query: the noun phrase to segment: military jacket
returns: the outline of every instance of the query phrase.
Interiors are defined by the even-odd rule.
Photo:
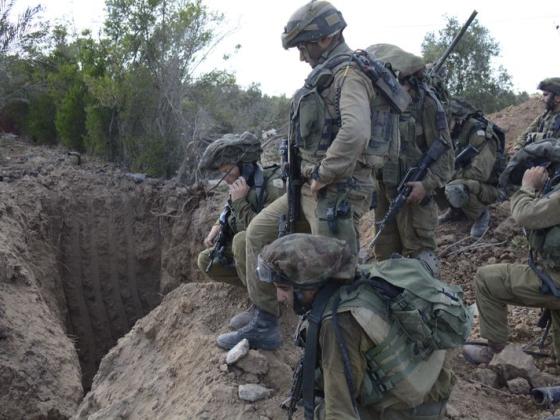
[[[368,165],[366,155],[367,145],[371,135],[371,116],[373,104],[376,94],[369,78],[358,69],[350,60],[351,50],[345,43],[341,43],[328,54],[326,61],[338,56],[344,55],[348,56],[348,60],[332,70],[332,79],[325,82],[323,78],[314,86],[309,86],[298,91],[292,100],[291,119],[291,131],[297,142],[300,151],[302,176],[307,179],[314,178],[325,184],[333,184],[345,181],[352,177],[357,181],[372,186],[371,169]]]
[[[457,137],[453,139],[455,146],[456,156],[469,145],[476,147],[479,152],[472,160],[471,163],[464,167],[459,169],[454,178],[469,179],[489,184],[496,184],[498,180],[494,169],[496,162],[499,147],[497,139],[490,134],[486,132],[486,127],[483,126],[481,122],[476,119],[471,117],[464,122]]]
[[[275,166],[262,169],[264,177],[264,187],[261,193],[256,186],[252,186],[247,196],[231,202],[232,213],[229,219],[229,224],[233,234],[246,230],[250,222],[258,213],[263,208],[281,196],[284,192],[283,182],[280,175],[279,167]],[[259,194],[263,195],[259,200]]]
[[[436,122],[438,107],[436,100],[420,89],[412,88],[410,92],[413,100],[406,112],[401,115],[400,120],[401,148],[399,177],[398,182],[391,182],[384,169],[383,182],[391,184],[397,184],[407,171],[418,164],[433,142],[439,138],[451,145],[448,151],[435,162],[431,166],[425,178],[422,182],[427,192],[431,193],[437,188],[443,187],[446,183],[450,181],[453,174],[454,154],[449,132],[447,126],[443,129],[439,129]]]
[[[529,242],[531,247],[537,254],[539,261],[545,268],[556,271],[560,270],[560,184],[558,184],[548,194],[541,196],[533,188],[522,187],[512,196],[511,201],[512,215],[517,222],[528,230]]]
[[[560,138],[560,110],[555,111],[547,111],[543,114],[537,117],[524,132],[520,135],[516,141],[516,147],[521,148],[527,144],[547,138]]]

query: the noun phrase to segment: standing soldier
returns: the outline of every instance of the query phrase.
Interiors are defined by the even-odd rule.
[[[407,110],[400,117],[400,135],[401,145],[399,158],[386,163],[382,169],[375,172],[378,187],[377,192],[377,207],[375,211],[375,220],[378,224],[388,211],[390,202],[395,196],[397,188],[408,171],[417,166],[434,142],[439,139],[448,145],[448,150],[431,165],[425,178],[421,181],[407,183],[412,189],[406,204],[396,216],[395,220],[387,224],[375,246],[374,252],[377,260],[387,259],[394,253],[425,260],[432,268],[436,276],[439,270],[436,249],[435,231],[437,224],[437,206],[433,197],[436,189],[441,188],[451,179],[454,159],[454,155],[444,109],[434,92],[424,81],[423,74],[425,67],[423,59],[390,44],[376,44],[367,49],[380,60],[390,64],[397,73],[401,83],[412,97],[412,102]]]
[[[552,325],[553,345],[557,363],[560,357],[560,169],[560,139],[545,139],[538,142],[527,145],[513,157],[500,178],[500,184],[519,183],[518,177],[522,174],[521,187],[511,198],[511,208],[513,219],[526,230],[530,247],[529,264],[496,264],[483,267],[477,271],[475,282],[476,300],[480,317],[480,336],[488,340],[488,346],[468,345],[464,347],[465,358],[475,364],[490,362],[494,355],[505,347],[508,337],[508,305],[546,308],[550,310]],[[548,162],[548,169],[543,166],[535,166],[523,172],[519,170],[543,160]]]
[[[455,160],[455,174],[452,181],[445,188],[445,197],[450,208],[439,218],[440,224],[461,219],[465,216],[473,223],[469,234],[475,238],[481,238],[489,226],[490,216],[488,205],[495,202],[500,194],[497,186],[498,178],[505,165],[505,136],[503,131],[485,118],[481,112],[475,109],[467,102],[457,98],[450,99],[448,110],[449,114],[451,135],[457,156]]]
[[[543,101],[545,105],[545,112],[536,118],[525,131],[517,138],[515,146],[515,150],[519,150],[524,146],[533,142],[548,138],[560,138],[560,77],[545,79],[539,83],[538,87],[543,93]]]
[[[372,113],[380,99],[371,81],[352,59],[352,51],[346,44],[342,33],[346,25],[342,13],[326,1],[312,1],[295,12],[289,20],[282,35],[283,48],[298,48],[300,60],[307,62],[313,69],[302,87],[291,100],[290,141],[295,142],[301,163],[298,168],[301,173],[301,192],[297,194],[301,204],[298,208],[301,215],[296,231],[334,237],[345,241],[355,254],[359,247],[357,229],[358,220],[369,209],[373,192],[372,169],[373,163],[368,154],[368,143],[372,134]],[[288,196],[284,195],[269,206],[253,220],[247,230],[247,283],[250,299],[258,308],[256,315],[247,326],[237,331],[219,336],[217,342],[220,347],[229,349],[246,337],[253,348],[274,349],[281,345],[281,338],[278,322],[279,310],[274,287],[256,279],[257,255],[265,245],[272,242],[278,235],[278,220],[289,212]],[[394,134],[390,127],[380,127],[379,132]]]
[[[262,151],[260,142],[257,137],[247,131],[241,135],[227,134],[213,142],[207,147],[201,159],[199,167],[206,170],[217,170],[223,174],[224,180],[229,186],[228,210],[222,214],[227,220],[218,220],[211,229],[204,241],[207,248],[199,254],[197,263],[199,268],[209,279],[234,284],[240,284],[246,285],[245,276],[245,231],[251,220],[267,205],[283,194],[284,189],[278,166],[274,166],[262,169],[258,162]],[[221,231],[227,238],[224,249],[213,251]],[[249,314],[245,313],[241,316],[232,320],[232,327],[236,327],[240,323],[244,325]],[[216,255],[216,251],[220,252],[224,255]],[[210,260],[213,253],[214,259]]]

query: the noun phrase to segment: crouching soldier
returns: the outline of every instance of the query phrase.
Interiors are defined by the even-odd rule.
[[[502,350],[508,341],[508,305],[545,308],[550,310],[552,323],[553,345],[557,360],[560,355],[560,338],[558,333],[560,326],[560,188],[558,167],[560,163],[560,140],[550,139],[528,145],[516,154],[506,168],[500,179],[501,184],[512,183],[517,185],[521,177],[521,187],[511,198],[511,209],[513,218],[527,231],[530,251],[528,264],[496,264],[483,267],[478,270],[475,281],[476,301],[480,316],[480,335],[488,341],[488,346],[469,345],[464,347],[464,357],[475,364],[490,362],[494,354]],[[523,171],[519,170],[538,164],[543,164]]]
[[[204,240],[204,244],[207,248],[199,254],[197,263],[200,270],[211,280],[246,286],[245,273],[245,230],[255,215],[267,205],[283,194],[284,189],[278,166],[263,168],[257,163],[262,151],[260,141],[253,134],[246,132],[240,135],[227,134],[209,145],[202,156],[199,168],[207,170],[217,170],[223,175],[223,179],[229,186],[229,198],[224,210]],[[244,317],[250,317],[249,313],[242,312],[240,318],[231,320],[235,327],[238,321],[245,325]]]
[[[357,266],[356,255],[346,242],[332,238],[305,234],[292,234],[279,239],[264,248],[258,259],[257,272],[260,280],[276,287],[278,301],[293,307],[296,312],[304,315],[305,322],[298,332],[298,340],[305,349],[301,364],[296,373],[288,408],[292,413],[301,397],[307,419],[442,419],[454,381],[454,374],[443,366],[446,348],[462,345],[469,332],[472,319],[462,301],[460,287],[447,285],[432,277],[426,263],[417,259],[395,258],[376,264]],[[445,312],[453,318],[452,324],[459,328],[453,332],[436,318]],[[447,310],[439,312],[433,310],[435,302],[443,303]],[[315,404],[315,396],[323,395],[323,400]],[[417,316],[420,310],[425,318]]]
[[[465,217],[473,223],[469,234],[475,238],[481,238],[488,228],[490,220],[488,205],[493,203],[499,198],[498,177],[505,167],[505,136],[503,131],[484,117],[482,113],[463,100],[454,97],[449,103],[449,115],[451,135],[454,145],[456,154],[455,163],[455,173],[452,181],[445,186],[445,201],[449,207],[447,211],[439,217],[439,222],[444,223],[459,220]]]

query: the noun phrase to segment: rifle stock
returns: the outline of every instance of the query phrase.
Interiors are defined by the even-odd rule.
[[[220,230],[209,256],[209,262],[205,270],[207,274],[215,262],[222,262],[226,260],[225,251],[227,243],[231,240],[233,235],[229,226],[229,219],[231,215],[231,202],[228,200],[219,216],[219,220]]]

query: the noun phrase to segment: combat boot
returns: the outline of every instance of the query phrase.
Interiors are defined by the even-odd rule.
[[[463,346],[463,355],[466,360],[471,363],[476,365],[481,364],[488,364],[492,360],[493,356],[501,351],[504,347],[503,345],[491,344],[486,345],[482,345],[470,344]]]
[[[438,217],[438,222],[441,224],[459,221],[465,218],[464,213],[459,209],[453,207],[449,207],[442,215]]]
[[[481,238],[486,232],[489,226],[490,218],[490,213],[488,208],[485,208],[484,210],[478,217],[472,226],[470,232],[470,236],[477,239]]]
[[[229,324],[230,328],[234,330],[238,330],[247,325],[252,319],[256,313],[256,309],[255,305],[251,304],[251,306],[246,310],[242,312],[237,314],[230,319]]]
[[[223,334],[217,337],[217,342],[218,346],[224,349],[228,350],[232,348],[243,339],[248,339],[251,348],[255,349],[272,350],[277,349],[282,343],[278,317],[261,310],[257,308],[253,317],[248,324],[237,331]]]

